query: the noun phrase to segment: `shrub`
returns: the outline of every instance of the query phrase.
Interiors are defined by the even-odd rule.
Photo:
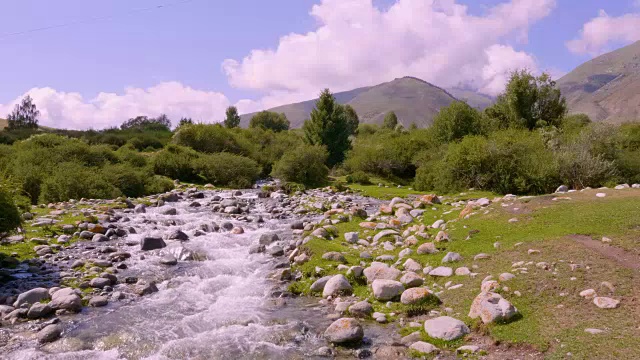
[[[274,166],[272,173],[273,176],[287,182],[292,182],[302,184],[308,187],[317,187],[326,184],[329,170],[325,164],[327,160],[328,154],[327,150],[321,146],[304,145],[299,148],[284,155]]]
[[[174,184],[172,180],[166,177],[158,175],[152,175],[154,176],[147,177],[145,183],[145,195],[149,195],[168,192],[174,189]]]
[[[89,168],[73,162],[58,164],[51,174],[48,175],[42,184],[42,191],[40,195],[40,201],[47,203],[65,201],[71,199],[91,198],[104,199],[115,198],[122,195],[122,192],[104,178],[98,169]]]
[[[213,125],[207,124],[195,124],[181,127],[179,131],[174,136],[173,142],[176,144],[189,147],[199,152],[212,153],[227,152],[246,156],[251,154],[253,145],[241,137],[237,135],[234,129],[228,129],[223,127],[218,124]]]
[[[365,173],[361,171],[358,171],[352,174],[348,175],[347,174],[346,180],[348,184],[356,183],[362,185],[370,185],[371,183],[369,176]]]
[[[102,170],[103,177],[112,185],[121,191],[126,197],[139,197],[144,196],[146,192],[145,190],[146,178],[150,176],[145,171],[122,164],[112,165],[104,167]]]
[[[279,113],[267,111],[261,111],[252,117],[250,121],[250,128],[261,128],[267,130],[271,130],[275,132],[279,132],[288,130],[290,125],[289,121],[284,113]]]
[[[250,188],[258,178],[260,171],[258,164],[253,160],[242,156],[226,153],[217,153],[219,154],[203,155],[195,161],[195,169],[203,180],[217,186],[226,186],[236,188]]]
[[[15,203],[14,200],[9,191],[3,187],[0,187],[0,233],[5,233],[11,231],[20,226],[21,222],[21,216]]]
[[[152,164],[153,170],[155,174],[165,176],[170,178],[188,182],[194,182],[198,181],[197,173],[194,167],[194,161],[198,158],[198,154],[191,149],[185,147],[173,145],[169,145],[163,150],[159,152],[154,156]]]
[[[616,172],[613,161],[606,160],[602,154],[592,154],[587,147],[577,143],[566,147],[561,150],[558,155],[558,165],[560,177],[564,183],[575,189],[580,189],[589,186],[600,186],[615,176]]]
[[[448,106],[441,109],[439,113],[435,116],[434,121],[432,126],[435,136],[439,141],[444,143],[454,141],[458,141],[468,135],[479,135],[484,133],[486,129],[481,113],[464,102],[455,101]]]

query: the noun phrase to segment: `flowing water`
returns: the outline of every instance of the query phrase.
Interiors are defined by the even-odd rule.
[[[146,214],[127,214],[131,219],[127,226],[135,226],[137,233],[128,236],[127,241],[137,240],[148,235],[160,236],[178,228],[191,236],[185,244],[190,249],[206,254],[207,260],[183,262],[174,267],[160,266],[158,252],[142,252],[137,245],[126,248],[132,255],[128,272],[142,278],[163,278],[158,284],[159,292],[126,302],[112,302],[105,308],[94,309],[84,308],[83,314],[60,318],[65,325],[65,333],[60,340],[41,348],[32,340],[14,352],[0,356],[9,359],[262,359],[295,359],[310,358],[315,350],[326,344],[320,335],[330,322],[312,299],[280,299],[272,296],[276,283],[268,278],[277,261],[265,254],[249,254],[249,247],[265,232],[276,231],[283,239],[291,239],[292,235],[288,221],[270,220],[265,213],[265,223],[249,222],[233,222],[244,227],[245,234],[233,235],[227,232],[213,232],[197,237],[191,234],[203,224],[220,223],[230,220],[214,213],[205,206],[198,208],[189,207],[190,200],[170,204],[178,210],[178,216],[161,215],[161,208],[148,208]],[[248,193],[242,197],[255,199],[256,206],[252,209],[250,217],[265,212],[263,201],[258,201],[255,194]],[[161,221],[177,219],[183,222],[178,226],[164,226]],[[176,241],[169,241],[166,250],[181,245]],[[207,198],[199,201],[204,204],[208,203],[213,193],[207,193]],[[143,253],[146,259],[139,260]]]

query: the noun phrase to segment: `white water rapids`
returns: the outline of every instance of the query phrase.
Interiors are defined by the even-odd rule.
[[[189,235],[190,239],[184,243],[185,247],[206,254],[208,260],[181,262],[172,268],[159,264],[159,251],[142,252],[137,245],[123,248],[133,255],[127,262],[131,270],[140,278],[151,278],[163,274],[164,281],[158,283],[159,292],[127,302],[110,302],[107,307],[97,309],[85,308],[81,314],[61,318],[66,330],[60,340],[41,348],[32,340],[28,341],[18,350],[0,357],[8,359],[228,359],[262,359],[269,358],[286,359],[309,358],[309,354],[326,343],[314,333],[306,331],[307,327],[303,322],[314,316],[323,317],[318,311],[304,306],[278,306],[271,296],[274,284],[267,276],[273,271],[274,259],[265,254],[249,254],[249,248],[264,232],[275,231],[285,238],[292,238],[288,222],[265,219],[265,224],[237,222],[214,213],[206,206],[196,208],[188,206],[193,200],[167,204],[177,209],[178,215],[161,215],[162,208],[149,207],[144,214],[124,214],[132,220],[125,227],[133,226],[138,233],[128,235],[126,241],[137,240],[147,236],[161,236],[173,230],[180,229]],[[219,223],[229,221],[244,228],[245,234],[235,235],[225,231],[207,233],[201,236],[193,236],[194,231],[204,224]],[[164,226],[162,220],[178,220],[183,223],[178,226]],[[204,205],[209,202],[214,193],[206,193],[206,198],[197,200]],[[265,208],[252,208],[250,216],[259,215]],[[167,241],[168,249],[181,244],[177,241]],[[245,198],[255,198],[255,194],[246,194]],[[228,197],[231,193],[219,194]],[[139,260],[144,253],[145,259]]]

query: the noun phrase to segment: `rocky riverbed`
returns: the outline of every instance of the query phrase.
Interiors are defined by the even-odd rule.
[[[503,248],[502,242],[486,238],[480,243],[474,242],[479,230],[465,226],[466,219],[502,212],[501,227],[517,225],[530,209],[530,198],[504,197],[457,200],[427,195],[398,198],[385,202],[329,188],[287,195],[282,192],[213,190],[181,187],[170,193],[142,199],[105,201],[85,200],[49,205],[24,215],[27,222],[26,232],[3,241],[33,247],[37,258],[17,262],[3,274],[10,279],[0,287],[0,346],[2,359],[142,359],[371,358],[388,359],[431,356],[445,359],[468,356],[500,359],[544,357],[533,348],[504,346],[482,333],[483,329],[519,321],[524,316],[513,303],[531,289],[517,280],[530,274],[568,278],[572,283],[592,271],[591,266],[563,260],[545,262],[540,250],[514,242],[511,252],[519,261],[491,263],[492,255],[475,249]],[[602,281],[604,287],[576,292],[575,296],[589,303],[589,309],[604,311],[621,307],[613,284]],[[575,195],[561,188],[557,194],[537,200],[542,204],[568,202]],[[580,195],[597,199],[607,197],[602,189]],[[587,328],[589,334],[604,334],[601,328]],[[466,238],[452,238],[451,232],[465,233]],[[462,302],[459,293],[467,294]]]

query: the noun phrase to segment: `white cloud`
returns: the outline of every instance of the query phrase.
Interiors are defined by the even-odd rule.
[[[527,53],[517,51],[504,43],[509,40],[526,42],[529,26],[549,14],[555,5],[555,0],[513,0],[489,8],[484,16],[471,15],[466,7],[453,0],[399,0],[385,11],[374,7],[371,0],[323,0],[312,8],[311,14],[319,24],[317,30],[304,34],[290,34],[281,38],[276,49],[254,50],[240,61],[228,59],[222,65],[232,86],[265,91],[274,103],[285,103],[279,99],[300,94],[315,94],[325,86],[337,91],[374,84],[409,75],[418,77],[444,87],[464,85],[493,95],[502,90],[508,73],[518,67],[527,66],[533,71],[537,70],[535,59]]]
[[[135,88],[126,88],[123,94],[107,93],[100,93],[94,99],[86,100],[78,93],[59,92],[51,88],[35,88],[30,90],[10,103],[5,105],[0,104],[0,113],[3,117],[12,111],[15,105],[26,95],[30,95],[41,112],[40,121],[41,125],[60,128],[81,129],[99,129],[111,126],[117,126],[129,118],[140,115],[155,116],[164,113],[176,122],[182,117],[190,117],[197,121],[208,122],[220,121],[224,116],[224,111],[230,104],[226,96],[221,93],[196,90],[176,82],[164,82],[147,89]]]
[[[609,47],[612,43],[629,43],[640,40],[640,14],[629,13],[618,17],[610,17],[604,10],[600,10],[599,15],[584,24],[582,29],[578,38],[567,42],[567,48],[572,52],[578,54],[587,54],[596,56],[608,51]]]

